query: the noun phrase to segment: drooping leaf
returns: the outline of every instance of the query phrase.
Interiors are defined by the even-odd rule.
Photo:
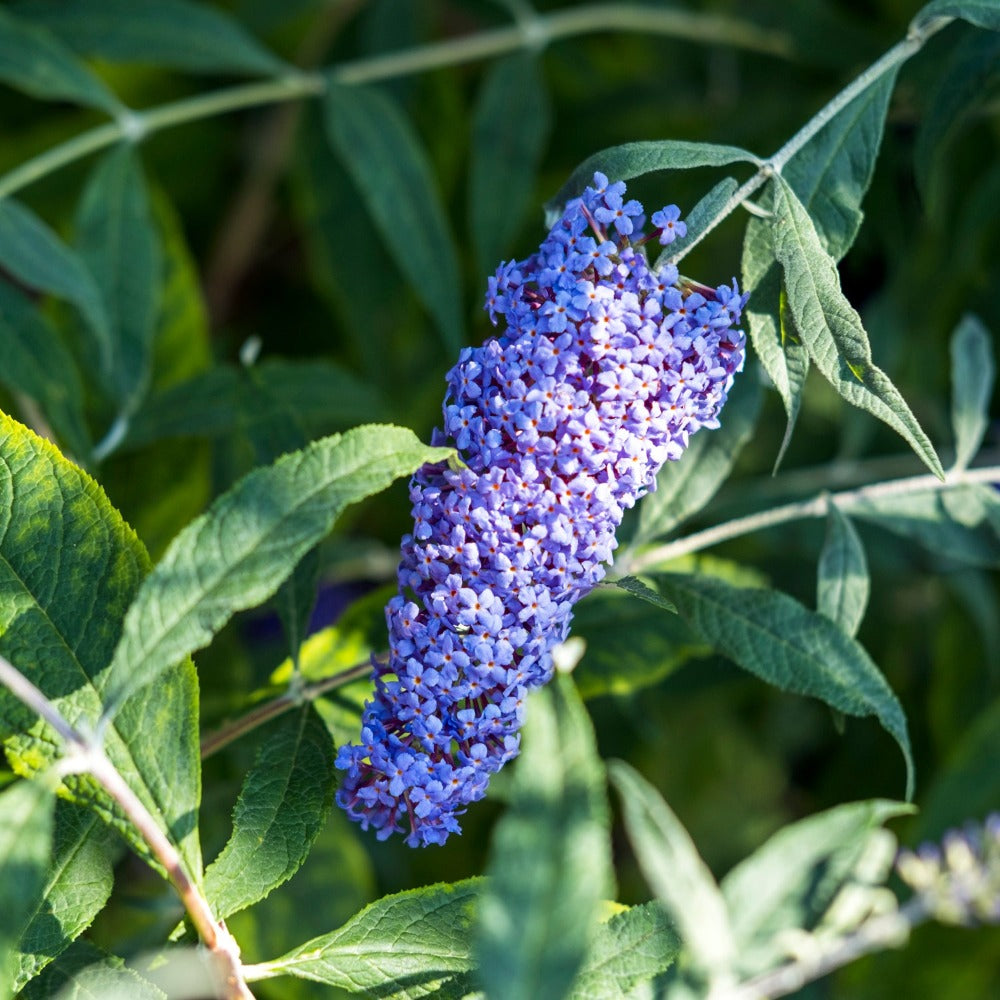
[[[82,940],[76,942],[37,977],[27,985],[20,995],[20,1000],[167,1000],[167,995],[132,968],[127,968],[121,958],[110,956],[89,942]]]
[[[539,164],[549,131],[551,114],[548,94],[537,53],[517,53],[495,62],[486,74],[477,102],[472,125],[472,148],[469,185],[469,213],[471,234],[481,275],[493,273],[525,219],[534,192]]]
[[[95,482],[51,445],[8,417],[0,416],[0,652],[38,686],[72,725],[94,726],[101,715],[108,680],[105,672],[122,629],[123,617],[150,565],[144,548]],[[176,845],[192,876],[198,879],[201,867],[197,825],[200,784],[197,732],[197,683],[189,660],[126,703],[104,735],[104,747],[112,763]],[[42,770],[58,756],[58,742],[50,730],[0,690],[0,727],[8,759],[16,772],[28,775]],[[93,808],[127,837],[131,845],[154,865],[147,845],[108,797],[88,776],[70,775],[63,780],[68,796]]]
[[[1000,4],[995,0],[931,0],[916,15],[912,23],[912,27],[922,27],[938,17],[951,17],[960,18],[979,27],[994,30],[1000,30]]]
[[[218,7],[186,0],[89,0],[85,3],[66,3],[61,0],[28,0],[16,6],[20,16],[48,29],[66,45],[80,53],[116,62],[143,63],[200,73],[272,75],[288,71],[289,65],[266,49],[235,20]]]
[[[53,33],[0,9],[0,79],[21,92],[44,100],[67,101],[100,109],[114,116],[124,111],[124,107],[106,85],[75,57]]]
[[[579,196],[592,181],[595,171],[603,172],[611,181],[626,181],[655,171],[724,166],[738,161],[758,165],[761,161],[753,154],[737,147],[717,144],[674,140],[659,140],[627,143],[602,150],[590,156],[577,167],[556,195],[546,203],[546,218],[551,221],[561,213],[566,202],[573,197]]]
[[[710,433],[695,434],[681,459],[665,464],[657,476],[656,490],[646,495],[639,506],[639,522],[632,544],[642,544],[667,534],[688,517],[702,509],[726,479],[739,453],[752,434],[760,409],[762,393],[759,381],[749,371],[736,381],[721,415],[721,428]]]
[[[687,832],[657,790],[630,766],[619,760],[609,764],[610,778],[620,793],[625,828],[642,872],[650,886],[670,912],[691,961],[706,976],[724,978],[737,958],[729,913],[718,886]]]
[[[114,840],[96,815],[69,802],[59,802],[56,808],[52,855],[44,887],[31,899],[32,911],[19,940],[13,977],[15,993],[69,947],[91,923],[110,895],[113,883]]]
[[[738,188],[738,183],[734,178],[728,177],[719,182],[686,213],[682,213],[687,229],[685,236],[678,238],[662,249],[653,269],[657,269],[669,260],[677,256],[699,237],[707,224],[715,218],[718,213]]]
[[[292,571],[300,558],[329,532],[343,508],[385,488],[396,478],[414,472],[422,463],[446,459],[450,449],[424,447],[408,429],[371,425],[319,440],[304,450],[285,455],[272,465],[251,472],[212,505],[210,509],[181,532],[144,584],[127,616],[124,631],[109,670],[109,687],[115,704],[151,681],[162,671],[207,643],[236,611],[255,606],[271,595]]]
[[[898,65],[879,77],[834,116],[791,158],[782,170],[782,177],[791,185],[811,219],[822,244],[832,258],[839,261],[851,247],[861,225],[863,214],[860,205],[870,185],[881,143],[887,113],[898,71]]]
[[[627,576],[612,581],[612,585],[639,599],[647,602],[657,607],[670,612],[676,613],[676,608],[656,590],[635,576]]]
[[[665,573],[657,581],[697,633],[740,666],[784,691],[812,696],[849,715],[874,715],[900,746],[907,767],[907,797],[913,792],[913,764],[905,714],[882,674],[863,648],[824,616],[810,611],[786,594],[766,589],[735,587],[717,578]]]
[[[842,292],[835,263],[823,248],[809,215],[789,185],[778,177],[774,186],[774,216],[772,230],[775,252],[784,272],[790,310],[797,330],[809,352],[811,360],[845,400],[881,419],[904,438],[935,475],[943,479],[943,470],[933,446],[896,387],[873,362],[867,335],[859,317]]]
[[[461,287],[456,253],[429,160],[418,136],[397,106],[387,96],[372,88],[339,85],[331,78],[324,100],[325,123],[329,141],[361,192],[373,220],[397,264],[437,324],[445,347],[454,353],[463,339]]]
[[[320,982],[352,992],[366,992],[383,1000],[405,1000],[430,995],[455,976],[473,968],[471,949],[474,901],[484,883],[480,879],[469,879],[447,884],[439,884],[383,897],[360,912],[339,930],[307,942],[282,957],[255,967],[256,979],[288,975]]]
[[[741,974],[747,978],[779,962],[785,956],[784,933],[813,930],[862,857],[873,831],[879,830],[888,819],[915,811],[913,807],[890,801],[872,800],[842,805],[786,826],[727,874],[720,885],[731,915]]]
[[[95,277],[108,314],[111,336],[111,355],[105,361],[106,387],[121,414],[130,415],[139,405],[147,389],[151,372],[152,346],[162,285],[162,254],[139,161],[132,147],[124,143],[102,158],[88,180],[79,205],[77,219],[77,245],[82,258]]]
[[[850,520],[831,501],[828,510],[826,535],[818,566],[817,595],[817,610],[836,624],[849,636],[856,635],[867,606],[870,584],[864,548]]]
[[[953,332],[950,344],[952,400],[952,422],[956,443],[954,469],[961,470],[966,468],[979,449],[988,424],[990,403],[995,376],[995,366],[990,333],[976,316],[967,313]]]
[[[55,795],[52,788],[42,781],[22,781],[7,789],[0,796],[0,998],[7,1000],[13,993],[13,969],[16,958],[15,953],[22,926],[43,890],[50,852]]]
[[[525,1000],[532,997],[565,997],[587,954],[599,901],[610,894],[612,877],[604,769],[598,757],[590,721],[570,678],[559,674],[552,684],[533,693],[526,708],[522,758],[515,772],[510,806],[494,831],[487,870],[488,886],[479,901],[476,951],[480,978],[491,1000]]]
[[[307,705],[303,710],[285,718],[260,749],[252,769],[247,773],[234,811],[232,836],[220,855],[205,871],[205,892],[217,919],[222,919],[263,899],[276,887],[289,879],[300,868],[323,824],[333,800],[334,750],[332,739],[312,708]]]
[[[12,286],[0,281],[0,381],[13,391],[26,394],[37,402],[45,418],[65,448],[80,461],[86,461],[90,452],[89,434],[83,412],[83,388],[75,360],[64,345],[57,332],[34,304]]]

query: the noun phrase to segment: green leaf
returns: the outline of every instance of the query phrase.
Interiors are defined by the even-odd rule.
[[[614,586],[637,598],[669,612],[676,613],[677,609],[656,590],[635,576],[627,576],[610,582]]]
[[[71,803],[62,801],[56,807],[52,856],[44,888],[31,900],[32,912],[20,938],[13,978],[15,993],[69,947],[74,940],[88,927],[109,898],[113,883],[113,859],[116,845],[109,833],[95,814]]]
[[[834,260],[840,260],[852,245],[860,228],[863,217],[860,205],[870,185],[881,143],[887,113],[899,69],[898,65],[879,77],[826,123],[788,162],[782,170],[782,176],[793,189],[810,217],[825,249]]]
[[[400,270],[408,277],[414,290],[438,325],[445,347],[454,353],[463,339],[461,288],[457,257],[429,159],[414,128],[391,99],[373,88],[339,85],[331,78],[324,99],[325,124],[329,141],[362,194],[372,218]]]
[[[980,320],[972,314],[966,314],[953,332],[950,344],[952,396],[952,422],[956,443],[956,453],[953,470],[964,470],[979,449],[988,424],[990,403],[995,379],[995,365],[990,334]]]
[[[824,616],[810,611],[789,596],[773,590],[736,587],[716,578],[668,573],[657,578],[659,584],[699,635],[738,665],[780,689],[817,698],[846,714],[858,716],[874,715],[899,744],[907,767],[907,798],[913,793],[913,764],[906,719],[901,706],[879,670],[862,647]]]
[[[120,412],[129,415],[137,409],[147,389],[151,372],[152,346],[162,285],[162,252],[150,208],[141,167],[133,148],[125,143],[105,154],[91,174],[82,195],[77,216],[77,245],[81,256],[92,272],[101,291],[109,319],[111,336],[110,356],[103,358],[105,385]]]
[[[167,1000],[167,995],[134,970],[126,967],[122,959],[108,955],[87,941],[77,941],[45,970],[40,977],[30,982],[20,996],[20,1000]]]
[[[85,3],[66,3],[61,0],[30,0],[18,5],[18,13],[49,30],[77,52],[115,62],[143,63],[200,73],[272,75],[288,71],[289,65],[266,49],[237,22],[216,6],[182,0],[89,0]]]
[[[179,534],[143,586],[127,615],[124,630],[109,670],[109,686],[114,704],[154,679],[160,672],[206,644],[236,611],[256,606],[273,594],[304,554],[330,531],[343,508],[388,487],[395,478],[412,473],[424,463],[446,459],[451,449],[424,447],[409,430],[382,425],[371,425],[319,440],[304,450],[285,455],[272,465],[250,473]]]
[[[27,208],[10,198],[0,199],[0,264],[21,282],[30,288],[64,299],[75,306],[86,323],[92,353],[103,363],[108,363],[112,352],[109,318],[99,289],[91,273],[76,252],[64,243],[46,224]]]
[[[704,974],[713,978],[725,978],[736,959],[735,942],[725,902],[715,881],[685,829],[656,789],[625,762],[615,761],[609,765],[610,777],[620,794],[625,828],[646,881],[671,914],[693,964]]]
[[[776,472],[789,444],[797,420],[809,367],[808,352],[787,321],[780,269],[775,256],[774,244],[769,223],[760,218],[751,218],[748,222],[743,245],[742,268],[743,288],[751,292],[745,311],[749,337],[756,353],[782,401],[787,417],[785,433],[774,466]],[[766,190],[760,202],[768,211],[774,205],[771,195]]]
[[[910,806],[881,799],[842,805],[784,827],[753,854],[730,871],[720,885],[730,913],[738,954],[738,966],[745,979],[777,964],[788,954],[783,938],[790,932],[813,930],[856,869],[872,836],[889,819],[916,811]]]
[[[654,902],[628,908],[601,925],[595,935],[583,967],[574,984],[570,997],[574,1000],[617,1000],[630,996],[632,990],[668,969],[673,963],[680,949],[680,942],[662,907]]]
[[[851,521],[839,510],[835,503],[829,502],[826,535],[818,566],[817,597],[817,610],[836,624],[849,636],[855,636],[863,618],[869,597],[870,583],[864,548]]]
[[[473,927],[473,903],[484,882],[478,878],[447,884],[439,884],[386,896],[365,908],[340,929],[307,942],[282,957],[255,967],[259,978],[288,975],[336,986],[353,993],[366,991],[382,1000],[411,1000],[434,993],[457,974],[473,968],[470,946]]]
[[[813,362],[843,398],[853,405],[872,413],[899,433],[936,476],[943,479],[943,470],[934,448],[897,389],[883,372],[873,364],[867,335],[858,315],[841,291],[839,277],[834,261],[823,249],[809,215],[787,183],[778,176],[774,189],[774,217],[772,231],[776,256],[784,271],[789,307],[797,329]]]
[[[121,631],[124,615],[150,565],[145,550],[96,483],[50,444],[0,413],[0,652],[38,686],[71,724],[93,728],[101,714],[108,680],[106,672]],[[197,685],[189,660],[127,703],[104,735],[104,747],[112,763],[179,849],[192,877],[200,877],[200,852],[197,830],[200,778],[197,725]],[[40,771],[59,757],[59,744],[52,732],[6,693],[0,690],[0,729],[13,770],[26,775]],[[123,833],[138,852],[155,866],[147,845],[108,797],[88,776],[71,775],[63,779],[68,796],[91,807]]]
[[[469,191],[469,214],[471,234],[480,273],[491,274],[506,253],[524,221],[533,199],[539,164],[549,132],[551,115],[548,93],[537,54],[527,52],[513,54],[495,62],[487,73],[478,97],[473,119]]]
[[[547,220],[560,215],[566,202],[580,195],[591,182],[596,171],[604,173],[612,182],[629,180],[656,171],[724,166],[736,162],[743,162],[759,165],[761,161],[754,154],[737,147],[708,143],[673,140],[659,140],[627,143],[602,150],[590,156],[579,165],[556,195],[545,204]]]
[[[509,808],[494,831],[487,870],[489,881],[479,902],[476,952],[480,978],[491,1000],[529,1000],[536,997],[565,997],[587,954],[599,902],[612,891],[611,853],[604,770],[598,757],[591,722],[570,678],[559,674],[551,685],[532,693],[526,708],[522,757],[516,766]]]
[[[656,271],[669,261],[685,251],[687,247],[699,237],[705,228],[714,218],[738,188],[738,182],[733,178],[726,177],[715,185],[684,217],[687,231],[685,236],[676,239],[662,250],[654,265]]]
[[[83,390],[76,362],[47,318],[32,302],[12,286],[0,281],[0,380],[12,391],[25,394],[37,402],[45,418],[66,449],[80,461],[87,461],[91,448],[89,434],[83,412]]]
[[[933,0],[922,8],[913,20],[912,27],[918,28],[939,17],[953,17],[962,19],[979,27],[994,30],[1000,30],[1000,0]]]
[[[92,73],[49,31],[0,10],[0,79],[27,95],[44,100],[67,101],[100,109],[114,116],[126,110],[113,93]]]
[[[695,434],[683,456],[677,461],[667,462],[657,475],[655,491],[648,493],[639,504],[639,522],[631,545],[639,545],[667,534],[690,516],[703,508],[727,478],[739,453],[752,435],[760,409],[762,394],[760,384],[752,371],[736,380],[721,417],[721,428],[711,433]]]
[[[852,504],[852,514],[903,537],[916,541],[928,550],[944,557],[949,561],[984,567],[1000,567],[1000,497],[992,487],[973,484],[923,492],[861,499]]]
[[[53,789],[43,781],[22,781],[5,790],[0,797],[0,997],[4,1000],[13,995],[11,970],[22,924],[30,914],[44,888],[45,874],[49,861],[55,800]]]
[[[275,887],[288,880],[302,865],[325,820],[333,799],[334,781],[334,748],[330,736],[313,709],[307,705],[302,711],[281,721],[280,728],[265,741],[244,781],[233,815],[233,834],[220,855],[205,871],[205,892],[217,918],[222,919],[265,898]]]

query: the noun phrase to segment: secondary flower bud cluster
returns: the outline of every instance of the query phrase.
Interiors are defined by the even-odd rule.
[[[337,795],[340,806],[381,838],[404,831],[411,846],[441,843],[460,828],[457,817],[486,792],[489,776],[516,755],[527,690],[548,681],[552,672],[551,650],[568,634],[573,604],[603,577],[623,514],[649,488],[664,461],[680,458],[691,432],[713,426],[744,355],[744,334],[736,328],[745,299],[734,284],[713,289],[680,280],[674,265],[651,270],[641,246],[656,236],[664,246],[686,231],[675,206],[652,215],[653,233],[644,237],[642,204],[624,200],[625,185],[595,173],[593,185],[569,204],[536,253],[526,260],[505,262],[490,280],[486,305],[492,322],[506,325],[500,336],[463,351],[448,376],[443,431],[435,431],[435,443],[457,447],[465,467],[425,466],[411,481],[414,528],[403,540],[398,593],[386,606],[390,649],[388,662],[374,662],[375,697],[365,707],[360,744],[341,746],[336,764],[347,772]]]

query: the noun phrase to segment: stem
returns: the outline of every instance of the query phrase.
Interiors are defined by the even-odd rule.
[[[631,558],[625,557],[619,575],[639,572],[746,534],[796,520],[825,516],[829,501],[845,511],[873,500],[978,483],[994,483],[1000,481],[1000,466],[989,466],[947,474],[944,483],[932,474],[921,475],[879,483],[856,489],[821,495],[805,501],[795,502],[731,520],[666,544],[649,549]]]
[[[203,760],[214,754],[247,733],[301,704],[311,702],[332,690],[358,679],[368,676],[372,669],[370,661],[365,661],[338,673],[303,686],[295,691],[288,691],[272,700],[263,704],[204,738],[201,744],[201,755]]]
[[[178,852],[151,814],[107,757],[102,746],[69,723],[45,695],[4,657],[0,656],[0,682],[24,704],[39,715],[58,735],[65,745],[64,759],[78,773],[89,773],[119,806],[163,867],[189,915],[201,941],[218,959],[225,982],[227,1000],[252,1000],[239,960],[239,948],[223,925],[216,921],[207,900],[188,873]]]

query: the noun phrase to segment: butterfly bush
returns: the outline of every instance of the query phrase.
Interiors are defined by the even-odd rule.
[[[663,463],[680,458],[694,430],[714,426],[744,355],[744,333],[736,328],[746,299],[735,282],[712,289],[680,278],[674,264],[652,269],[642,246],[651,239],[665,246],[687,232],[675,205],[654,213],[646,236],[643,205],[625,198],[625,186],[597,173],[582,197],[570,202],[535,254],[525,260],[504,262],[489,281],[486,309],[504,331],[477,348],[465,348],[448,376],[443,429],[435,431],[434,443],[454,445],[463,463],[423,467],[409,485],[415,528],[403,538],[398,593],[386,606],[390,651],[386,663],[373,659],[374,697],[365,705],[360,743],[340,747],[336,766],[347,772],[336,796],[341,807],[382,839],[401,831],[412,846],[442,843],[461,828],[457,817],[485,794],[490,776],[517,754],[526,694],[552,677],[552,651],[568,634],[574,604],[603,578],[624,512],[651,488]]]

